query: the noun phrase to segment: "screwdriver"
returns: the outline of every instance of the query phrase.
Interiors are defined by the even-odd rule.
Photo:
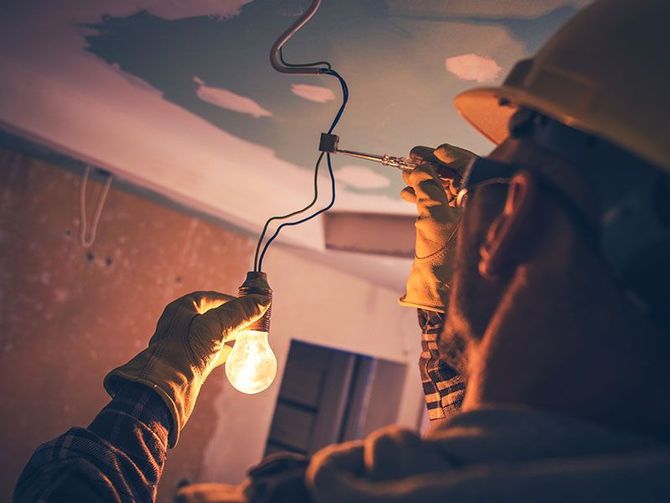
[[[347,150],[339,149],[339,136],[322,132],[319,147],[319,151],[333,154],[338,153],[347,155],[353,157],[367,160],[406,171],[410,171],[417,167],[418,164],[407,158],[391,156],[385,154],[381,155],[371,154]]]
[[[379,163],[383,165],[393,167],[405,171],[411,171],[419,165],[412,160],[404,157],[391,156],[386,154],[371,154],[347,150],[339,149],[339,136],[327,133],[321,133],[319,151],[333,154],[338,153],[357,158]],[[437,168],[438,176],[444,181],[458,182],[460,180],[455,180],[454,173],[441,173],[438,165]]]

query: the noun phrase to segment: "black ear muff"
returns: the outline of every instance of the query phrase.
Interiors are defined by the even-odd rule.
[[[600,221],[592,224],[584,219],[580,212],[572,211],[570,204],[563,204],[583,231],[583,236],[591,241],[598,253],[608,265],[617,283],[670,330],[670,208],[670,180],[666,170],[607,140],[579,130],[531,110],[520,109],[510,120],[510,135],[526,139],[565,161],[589,180],[600,211]],[[570,203],[559,191],[553,191],[558,202]]]
[[[669,228],[670,228],[670,178],[659,173],[657,182],[656,182],[653,196],[654,202],[654,209],[660,223]]]
[[[659,326],[670,329],[670,307],[668,303],[670,296],[668,291],[670,287],[670,238],[656,243],[640,253],[631,262],[622,279],[622,283],[648,314]]]
[[[670,328],[670,308],[668,304],[670,284],[670,178],[657,172],[648,177],[646,196],[637,198],[637,205],[628,205],[628,219],[633,221],[623,228],[636,229],[636,233],[629,232],[627,237],[613,229],[609,229],[610,234],[619,234],[622,239],[640,240],[644,239],[645,243],[618,263],[617,278],[655,322],[666,328]]]

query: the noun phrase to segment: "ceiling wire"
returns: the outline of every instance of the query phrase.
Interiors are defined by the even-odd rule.
[[[313,183],[313,198],[307,205],[299,210],[284,215],[271,217],[265,223],[256,248],[256,253],[254,263],[254,270],[258,272],[262,272],[262,267],[265,256],[270,245],[279,235],[285,227],[298,225],[306,222],[325,212],[334,205],[336,198],[335,180],[330,153],[325,153],[331,185],[331,198],[329,203],[323,208],[302,219],[292,222],[285,222],[278,226],[273,235],[268,239],[259,255],[259,251],[268,229],[270,225],[273,221],[282,220],[293,217],[310,209],[316,204],[319,195],[318,184],[318,177],[320,169],[320,165],[324,156],[324,152],[321,152],[315,165]],[[334,70],[327,70],[326,74],[331,75],[337,78],[341,86],[343,96],[342,103],[328,131],[330,135],[339,122],[347,105],[349,96],[348,87],[345,80]]]
[[[321,0],[314,0],[307,10],[287,31],[282,34],[272,47],[270,58],[272,66],[279,72],[293,74],[329,75],[338,79],[342,92],[342,103],[328,130],[329,135],[339,123],[348,102],[349,92],[348,87],[343,77],[333,69],[331,64],[326,61],[319,61],[312,63],[293,64],[285,61],[282,48],[285,43],[313,16],[320,5]],[[270,245],[279,235],[284,228],[301,224],[306,222],[329,210],[334,205],[336,198],[336,186],[330,153],[325,153],[330,181],[331,193],[330,200],[327,205],[303,218],[296,221],[284,222],[280,224],[270,238],[262,245],[272,222],[289,219],[304,213],[315,206],[319,198],[319,191],[318,182],[320,167],[325,152],[321,152],[314,167],[313,188],[313,196],[310,202],[301,209],[282,215],[270,217],[264,225],[257,244],[254,259],[254,271],[261,272],[266,254]]]

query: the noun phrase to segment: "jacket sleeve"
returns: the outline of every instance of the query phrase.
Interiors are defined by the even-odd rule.
[[[159,396],[147,387],[139,384],[127,384],[97,416],[88,428],[73,428],[57,438],[38,447],[21,474],[13,496],[15,502],[103,501],[108,502],[134,501],[149,502],[155,500],[157,487],[166,458],[168,430],[170,426],[169,412]]]
[[[306,475],[306,484],[315,503],[409,503],[447,501],[439,486],[440,480],[448,479],[449,472],[453,467],[438,446],[421,438],[414,433],[396,426],[391,426],[376,431],[362,440],[328,446],[314,454]]]
[[[462,404],[465,391],[465,380],[457,371],[439,359],[438,343],[445,319],[445,314],[436,312],[418,309],[419,324],[422,330],[421,343],[422,350],[419,362],[421,376],[428,416],[431,421],[440,420],[447,418],[458,412]]]

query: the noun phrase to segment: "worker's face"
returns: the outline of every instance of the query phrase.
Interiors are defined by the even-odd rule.
[[[444,361],[462,372],[465,366],[462,353],[468,342],[481,340],[492,316],[501,300],[505,287],[504,282],[487,280],[482,277],[479,272],[480,250],[491,224],[503,209],[507,193],[507,184],[495,184],[474,188],[469,195],[458,237],[448,316],[443,334],[440,339],[440,351]],[[502,161],[507,161],[509,148],[503,145],[493,152],[489,157]]]
[[[494,314],[502,304],[513,275],[498,274],[494,277],[483,277],[480,271],[482,245],[486,244],[486,249],[491,249],[491,240],[496,241],[501,235],[501,224],[501,216],[507,202],[519,200],[518,177],[514,177],[515,182],[500,184],[500,179],[490,179],[473,188],[468,193],[458,237],[448,316],[440,341],[441,351],[446,362],[458,369],[463,368],[463,364],[457,365],[451,347],[466,347],[468,343],[482,340]],[[560,177],[551,178],[555,186],[558,179],[566,186],[559,188],[563,193],[572,195],[577,200],[590,200],[583,192],[585,185],[574,170],[570,170],[560,161],[546,154],[531,144],[511,139],[496,148],[488,157],[493,160],[516,167],[518,172],[542,174],[546,180],[553,174],[560,173]],[[527,240],[542,234],[543,227],[535,227],[534,219],[522,218],[521,214],[535,214],[543,209],[537,205],[538,198],[529,198],[525,201],[534,200],[523,206],[523,210],[515,203],[507,210],[513,212],[517,224],[523,220],[525,239],[517,241],[515,246],[509,249],[507,258],[511,264],[527,252],[532,244]],[[565,260],[559,249],[551,249],[542,254],[541,261],[545,264],[559,263]],[[573,233],[572,222],[569,218],[566,225],[554,230],[564,234],[561,239],[565,241]],[[543,283],[526,286],[542,295],[547,285]],[[559,208],[561,215],[565,213],[564,208]],[[509,214],[505,216],[508,222],[511,218]]]

